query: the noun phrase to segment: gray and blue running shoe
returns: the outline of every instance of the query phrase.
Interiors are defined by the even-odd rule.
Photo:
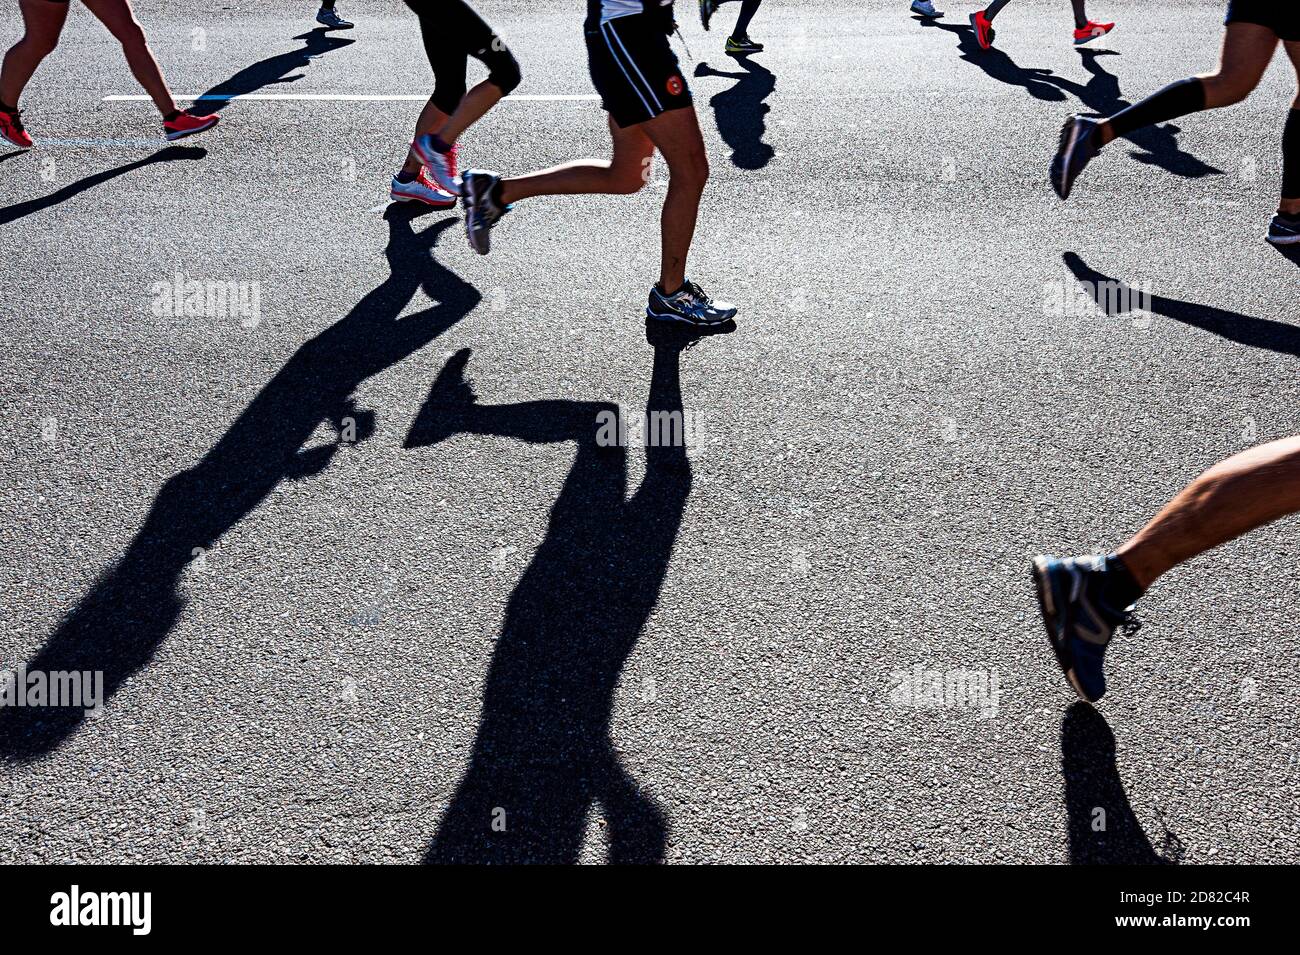
[[[734,306],[724,302],[715,303],[697,284],[687,280],[681,289],[673,295],[664,295],[656,286],[651,288],[646,315],[651,319],[680,322],[685,324],[703,327],[722,325],[733,319],[739,310]]]
[[[465,221],[469,245],[479,255],[489,254],[491,247],[490,231],[502,217],[511,210],[511,206],[502,204],[494,197],[501,178],[494,173],[482,170],[466,170],[462,177],[462,194],[466,209]]]
[[[1039,555],[1033,560],[1034,577],[1049,642],[1065,675],[1080,697],[1091,704],[1105,695],[1106,685],[1103,667],[1106,648],[1118,628],[1132,634],[1140,626],[1129,610],[1111,607],[1104,598],[1103,580],[1107,571],[1104,558],[1097,556],[1062,559]]]

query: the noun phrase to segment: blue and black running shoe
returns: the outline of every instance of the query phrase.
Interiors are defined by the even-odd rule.
[[[1033,562],[1035,582],[1049,641],[1063,672],[1080,697],[1090,703],[1097,702],[1107,690],[1103,667],[1105,651],[1117,628],[1132,634],[1140,626],[1128,608],[1113,608],[1105,599],[1104,577],[1108,572],[1104,558],[1097,556],[1062,559],[1039,555]]]
[[[1070,118],[1062,129],[1059,146],[1050,168],[1050,177],[1053,188],[1062,200],[1067,199],[1077,178],[1090,161],[1097,155],[1100,149],[1100,141],[1098,133],[1099,121],[1077,115]]]
[[[1300,215],[1294,216],[1288,216],[1280,212],[1275,215],[1270,224],[1267,235],[1267,241],[1275,245],[1286,245],[1300,243]]]

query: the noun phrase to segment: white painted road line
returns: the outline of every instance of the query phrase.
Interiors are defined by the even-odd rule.
[[[227,102],[237,100],[281,101],[368,102],[383,101],[424,102],[429,99],[428,94],[215,94],[173,95],[176,100],[195,102],[200,101],[216,101]],[[513,95],[503,98],[507,102],[598,102],[600,97],[594,94]],[[103,102],[130,102],[151,101],[148,95],[110,95],[103,97]]]

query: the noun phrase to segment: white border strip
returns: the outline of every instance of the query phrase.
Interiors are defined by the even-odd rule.
[[[175,99],[181,101],[216,101],[227,102],[236,100],[287,101],[364,102],[380,101],[426,102],[429,95],[385,94],[251,94],[212,94],[174,95]],[[511,95],[503,98],[508,101],[551,102],[599,102],[599,96],[594,94],[557,94],[553,95]],[[102,102],[130,102],[151,101],[148,95],[109,95],[102,98]]]

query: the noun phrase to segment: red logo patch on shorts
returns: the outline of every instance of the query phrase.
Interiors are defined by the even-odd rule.
[[[670,96],[677,96],[681,95],[684,89],[684,82],[680,76],[674,75],[667,80],[667,90]]]

